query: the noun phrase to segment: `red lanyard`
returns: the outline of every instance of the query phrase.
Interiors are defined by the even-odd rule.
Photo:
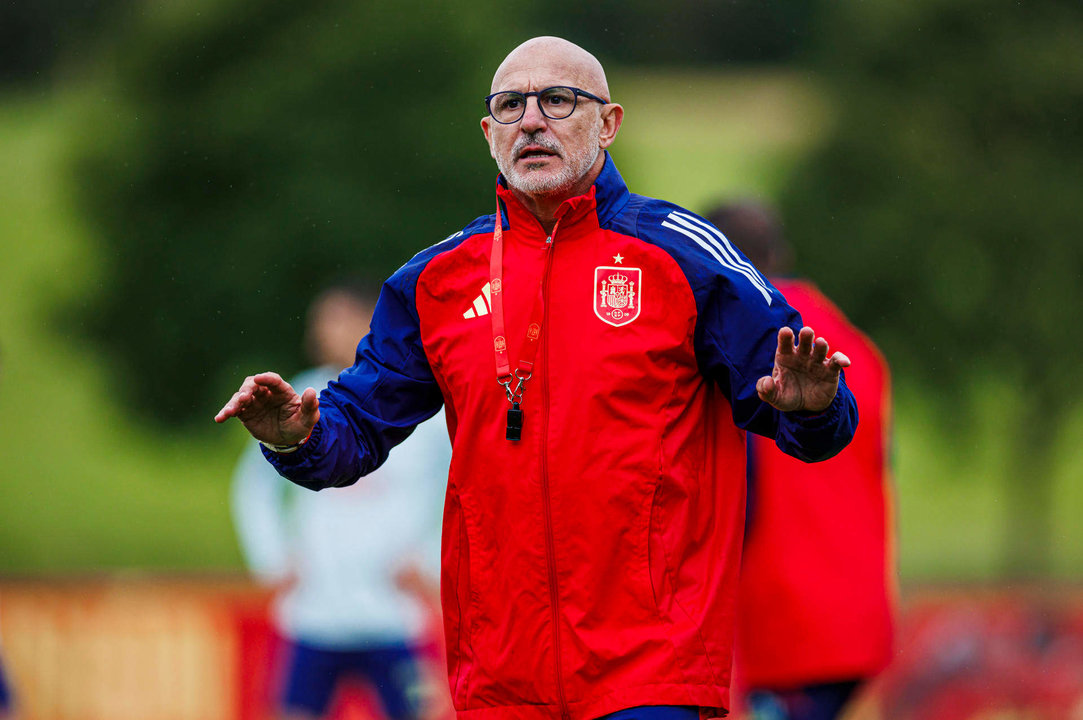
[[[505,328],[503,301],[503,236],[499,198],[490,258],[490,298],[497,380],[504,388],[512,407],[508,411],[507,440],[520,440],[522,425],[522,412],[520,408],[526,381],[530,379],[539,342],[544,309],[543,288],[544,275],[539,281],[538,290],[528,324],[518,366],[513,372],[510,365]]]

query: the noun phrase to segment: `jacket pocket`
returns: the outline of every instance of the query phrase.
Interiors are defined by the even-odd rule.
[[[664,588],[666,573],[666,555],[662,535],[664,528],[664,522],[661,498],[663,491],[663,483],[659,477],[652,494],[650,511],[648,521],[647,545],[648,555],[648,569],[652,595],[655,609],[662,615]]]
[[[471,638],[475,630],[473,624],[476,614],[473,610],[474,599],[471,584],[469,540],[462,508],[457,494],[449,493],[447,497],[447,507],[445,515],[445,537],[447,546],[444,555],[450,582],[443,603],[445,638],[448,650],[449,672],[452,693],[457,705],[467,698],[467,670],[472,660]]]

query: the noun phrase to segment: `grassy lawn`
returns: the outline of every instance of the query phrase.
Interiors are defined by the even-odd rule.
[[[1014,401],[1009,387],[986,386],[983,399],[973,411],[954,419],[960,431],[947,433],[932,399],[911,391],[900,391],[897,396],[896,437],[896,476],[901,577],[940,581],[993,579],[997,574],[1001,550],[1012,535],[1012,509],[1006,502],[1004,488],[1007,482],[1028,482],[1027,478],[1007,477],[1008,456],[1017,448],[1004,433],[1004,418],[1010,416]],[[1057,580],[1080,580],[1083,566],[1083,526],[1078,519],[1083,503],[1083,473],[1078,462],[1078,449],[1083,443],[1083,404],[1079,404],[1057,438],[1053,499],[1049,522],[1052,532],[1052,573]]]
[[[33,574],[106,569],[184,570],[238,568],[239,562],[227,506],[229,475],[245,436],[239,425],[215,428],[208,408],[206,429],[173,436],[134,423],[116,401],[108,357],[62,330],[58,310],[108,280],[108,263],[122,261],[100,248],[84,219],[76,214],[65,167],[66,143],[79,132],[79,102],[62,98],[0,99],[0,248],[0,428],[0,574]],[[638,192],[664,197],[701,212],[718,199],[735,195],[772,197],[794,164],[814,145],[830,122],[829,108],[806,78],[790,74],[627,71],[611,75],[613,96],[626,105],[629,114],[613,153],[630,185]],[[1010,441],[999,434],[998,418],[1010,410],[1010,394],[989,390],[986,410],[969,419],[974,438],[963,451],[939,430],[935,409],[921,393],[900,392],[897,402],[896,480],[899,512],[900,565],[905,579],[985,579],[995,574],[1000,536],[1008,510],[1001,505],[1002,469]],[[1083,526],[1077,520],[1083,497],[1076,451],[1083,440],[1083,406],[1061,437],[1057,503],[1053,518],[1058,573],[1076,578],[1083,563]]]

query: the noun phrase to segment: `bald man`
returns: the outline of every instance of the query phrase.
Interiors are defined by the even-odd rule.
[[[515,47],[495,73],[481,127],[499,169],[494,210],[409,260],[384,286],[369,333],[359,344],[355,364],[318,396],[311,388],[299,394],[273,372],[248,377],[215,419],[238,417],[264,446],[264,455],[283,475],[314,490],[349,483],[383,463],[391,449],[444,403],[453,452],[445,501],[442,556],[442,597],[452,698],[462,719],[702,718],[723,716],[728,710],[736,585],[743,529],[746,430],[771,438],[783,451],[809,462],[831,457],[850,440],[857,422],[855,403],[839,374],[850,362],[807,328],[778,292],[709,223],[678,206],[630,193],[607,152],[622,124],[624,109],[612,101],[603,69],[592,55],[565,40],[543,36]]]

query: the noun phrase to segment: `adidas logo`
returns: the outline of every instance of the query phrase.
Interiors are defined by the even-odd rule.
[[[482,292],[473,301],[472,307],[463,313],[464,319],[469,319],[484,316],[491,312],[491,283],[487,282],[482,289]]]

